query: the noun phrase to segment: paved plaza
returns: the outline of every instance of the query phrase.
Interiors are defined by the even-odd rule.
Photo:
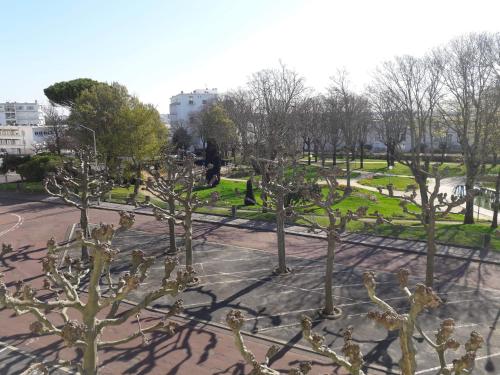
[[[327,360],[302,349],[309,347],[301,338],[299,320],[304,313],[314,320],[314,331],[326,335],[326,343],[338,351],[342,343],[342,329],[348,326],[354,327],[354,339],[360,343],[368,366],[368,374],[397,373],[399,352],[397,336],[378,327],[363,316],[375,307],[369,301],[361,280],[364,270],[377,271],[378,294],[401,311],[405,311],[407,303],[395,281],[394,273],[400,267],[408,267],[412,273],[411,284],[422,281],[415,276],[423,274],[425,259],[421,254],[391,251],[373,246],[349,244],[339,245],[334,275],[336,303],[342,308],[344,316],[336,321],[319,319],[317,311],[322,305],[325,249],[325,239],[287,235],[287,262],[295,271],[287,276],[275,276],[270,272],[276,263],[275,234],[269,231],[230,227],[219,223],[196,223],[194,227],[194,257],[200,284],[182,293],[185,306],[184,316],[174,318],[181,324],[180,332],[170,338],[154,334],[150,344],[141,346],[140,339],[120,348],[102,352],[101,357],[102,374],[185,374],[244,374],[249,372],[234,346],[232,334],[225,328],[225,315],[232,307],[242,310],[247,319],[244,328],[248,344],[260,360],[273,341],[284,344],[272,366],[282,371],[307,358],[312,358],[314,363],[313,374],[329,373],[334,369]],[[443,306],[420,316],[421,326],[432,336],[442,318],[455,318],[457,328],[455,336],[461,343],[465,342],[471,330],[478,330],[487,342],[479,352],[475,373],[493,375],[500,371],[500,339],[497,328],[500,308],[499,266],[466,260],[439,258],[436,264],[436,288],[444,302]],[[0,197],[0,242],[12,243],[17,252],[1,261],[8,285],[21,278],[41,286],[40,259],[44,256],[46,240],[52,236],[63,242],[78,219],[78,212],[70,208],[45,202],[29,202]],[[75,354],[64,347],[62,341],[49,336],[35,337],[29,333],[30,316],[16,317],[9,311],[1,311],[0,318],[3,323],[0,335],[0,363],[5,374],[16,374],[36,359],[75,358]],[[115,237],[115,245],[122,251],[113,271],[117,274],[126,270],[132,249],[140,249],[159,258],[146,282],[143,292],[159,283],[163,272],[161,259],[168,243],[166,226],[148,215],[137,215],[134,228]],[[418,354],[419,374],[433,374],[437,358],[415,335]],[[115,211],[91,210],[91,222],[116,223],[119,218]],[[158,301],[153,310],[145,312],[144,318],[157,320],[173,301],[166,298]],[[134,327],[124,326],[108,334],[123,336],[123,330],[130,332]],[[449,360],[462,355],[460,351],[447,356]]]
[[[342,308],[344,315],[340,320],[323,320],[318,314],[324,299],[324,288],[325,256],[313,258],[289,257],[288,264],[294,270],[292,274],[285,276],[277,276],[270,273],[277,258],[267,251],[204,241],[196,241],[194,246],[195,268],[201,283],[181,294],[185,304],[184,314],[189,317],[224,325],[226,313],[231,309],[238,309],[244,312],[247,319],[243,329],[248,332],[278,340],[289,345],[309,346],[302,339],[300,328],[300,317],[304,314],[313,318],[315,331],[324,335],[329,346],[339,350],[343,343],[342,328],[349,326],[354,327],[354,337],[360,344],[367,363],[378,368],[383,367],[390,371],[397,369],[397,363],[400,357],[399,345],[396,333],[389,333],[365,318],[366,313],[375,308],[369,300],[362,282],[362,274],[367,268],[336,264],[334,275],[335,286],[334,293],[337,305]],[[464,344],[471,330],[476,330],[488,339],[487,347],[491,354],[500,355],[500,336],[494,328],[500,312],[500,291],[478,289],[455,284],[445,280],[436,284],[435,288],[445,303],[441,308],[423,314],[420,319],[421,325],[430,335],[439,325],[441,319],[453,317],[457,325],[455,337]],[[135,230],[120,234],[115,243],[124,255],[135,249],[142,249],[149,255],[162,257],[168,243],[167,237]],[[377,294],[399,310],[405,312],[408,306],[407,300],[400,291],[394,273],[377,272]],[[438,365],[435,353],[425,343],[417,344],[419,368],[422,374],[433,373],[432,368]],[[153,267],[147,283],[152,286],[160,285],[164,270],[160,264]],[[167,309],[173,301],[167,297],[158,301],[154,308]],[[127,257],[122,256],[116,270],[126,268]],[[424,281],[413,276],[409,281],[413,284]],[[492,361],[500,366],[500,357],[493,357]],[[140,290],[132,299],[140,297],[144,290]],[[477,373],[488,373],[477,368]],[[181,252],[179,261],[184,262]]]

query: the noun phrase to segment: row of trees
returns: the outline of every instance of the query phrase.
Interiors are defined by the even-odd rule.
[[[346,71],[340,71],[332,78],[326,94],[314,94],[307,88],[303,77],[283,65],[276,69],[267,69],[253,74],[246,87],[225,95],[216,105],[208,107],[194,124],[198,135],[226,150],[240,146],[243,162],[249,162],[250,155],[275,161],[280,156],[295,156],[302,150],[307,151],[309,162],[313,153],[317,162],[318,154],[323,165],[329,153],[336,165],[338,150],[342,149],[346,160],[347,185],[350,185],[351,157],[360,156],[362,166],[368,137],[380,139],[387,147],[387,162],[389,167],[397,161],[409,167],[416,180],[421,200],[425,206],[429,200],[426,191],[428,178],[434,178],[431,163],[438,160],[442,162],[451,138],[456,139],[460,146],[466,174],[466,190],[471,191],[488,162],[496,163],[500,147],[500,110],[499,68],[500,64],[500,38],[498,34],[481,33],[464,35],[439,48],[433,49],[423,57],[405,56],[397,57],[380,65],[374,73],[373,80],[362,93],[353,90]],[[466,203],[464,223],[473,223],[473,201],[470,196]]]
[[[56,174],[47,178],[45,185],[49,192],[62,198],[67,204],[75,206],[81,210],[81,229],[76,238],[83,248],[92,250],[83,254],[81,260],[64,259],[63,267],[57,266],[60,250],[52,239],[48,244],[48,255],[43,264],[47,280],[43,286],[50,291],[61,289],[67,299],[46,300],[37,298],[32,288],[19,284],[14,293],[0,283],[0,306],[14,309],[18,314],[31,313],[37,320],[29,327],[36,334],[49,333],[61,336],[67,345],[82,348],[84,355],[80,368],[83,374],[97,374],[97,353],[99,349],[121,344],[156,330],[171,333],[174,326],[163,321],[140,330],[120,340],[102,341],[100,335],[106,327],[123,324],[156,299],[166,295],[175,295],[187,286],[195,284],[192,242],[192,212],[207,202],[198,199],[196,192],[204,170],[196,166],[191,154],[181,159],[165,153],[159,169],[153,169],[146,188],[167,206],[151,202],[157,220],[169,220],[170,244],[169,254],[174,255],[177,251],[175,236],[175,224],[183,225],[186,265],[185,272],[179,272],[175,281],[168,279],[177,262],[168,257],[164,265],[166,274],[162,287],[149,292],[142,301],[125,312],[117,315],[122,300],[143,282],[155,259],[140,250],[132,253],[131,272],[123,274],[119,281],[113,281],[111,263],[118,253],[111,242],[116,233],[113,227],[102,224],[90,231],[87,215],[90,199],[102,195],[111,185],[104,173],[91,170],[92,153],[79,151],[76,159],[66,163]],[[255,160],[269,178],[263,186],[269,203],[267,208],[276,212],[278,227],[278,268],[273,271],[280,276],[289,273],[285,260],[284,235],[284,222],[287,217],[300,217],[310,223],[311,229],[326,232],[328,241],[326,262],[324,307],[320,311],[323,316],[336,319],[343,313],[333,302],[333,272],[336,245],[350,220],[355,220],[366,215],[367,207],[358,207],[356,211],[341,212],[331,206],[349,196],[350,192],[340,190],[336,177],[340,170],[323,169],[320,177],[326,181],[325,189],[321,189],[315,180],[308,180],[298,167],[293,175],[284,174],[285,160],[281,158],[274,162],[262,158]],[[402,314],[376,296],[373,274],[365,273],[364,282],[371,300],[383,309],[384,313],[372,312],[369,317],[389,329],[399,331],[402,351],[401,368],[404,374],[414,374],[416,369],[413,333],[416,329],[436,351],[440,360],[441,374],[468,373],[473,366],[476,352],[483,340],[474,332],[466,346],[466,355],[449,366],[443,357],[448,348],[457,349],[458,343],[451,339],[452,325],[449,320],[444,322],[435,342],[424,334],[417,322],[418,315],[426,308],[435,308],[440,301],[431,288],[433,275],[426,279],[427,287],[419,284],[413,294],[408,288],[408,272],[402,271],[399,276],[402,289],[408,297],[411,305],[410,313]],[[317,352],[329,356],[336,363],[347,368],[351,373],[362,374],[362,356],[357,345],[353,344],[351,335],[348,340],[350,350],[344,359],[323,345],[320,339],[310,331],[310,323],[306,318],[303,323],[305,337]],[[261,369],[264,373],[275,374],[267,362],[259,364],[245,348],[240,331],[244,320],[235,311],[228,316],[228,323],[235,333],[240,351],[256,370]],[[321,208],[329,218],[329,225],[323,226],[300,213],[299,209],[306,208],[312,204]],[[119,231],[130,227],[133,222],[133,214],[121,213]],[[65,323],[61,326],[53,324],[44,310],[59,314]],[[88,297],[85,303],[81,301],[78,293],[84,282],[87,282]],[[68,319],[67,309],[77,310],[81,315],[81,320]],[[300,191],[302,199],[293,203],[289,195]],[[176,302],[167,316],[177,313],[182,306]],[[447,205],[445,197],[438,194],[436,199],[443,207]],[[12,252],[12,247],[2,246],[2,256]],[[105,313],[106,317],[101,319],[99,313]],[[414,190],[409,201],[417,194]],[[452,198],[452,204],[459,202]]]

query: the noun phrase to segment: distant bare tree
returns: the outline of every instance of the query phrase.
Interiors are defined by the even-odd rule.
[[[409,167],[418,185],[423,206],[428,203],[427,180],[429,176],[431,160],[433,156],[432,147],[427,146],[434,144],[434,136],[437,123],[435,119],[437,104],[440,94],[440,84],[441,72],[432,59],[421,59],[410,56],[404,56],[385,63],[377,70],[375,87],[378,91],[378,96],[388,96],[383,100],[389,100],[391,107],[395,109],[396,113],[402,115],[405,123],[410,143],[409,150],[403,150],[400,144],[396,153],[397,160]]]
[[[256,113],[256,118],[254,122],[254,126],[259,127],[258,131],[262,136],[261,140],[264,142],[261,150],[254,156],[274,160],[279,154],[283,154],[287,149],[291,152],[295,152],[295,150],[289,150],[290,146],[296,142],[296,136],[291,118],[292,114],[300,103],[306,90],[304,83],[304,79],[296,72],[287,68],[283,63],[278,69],[268,69],[260,71],[254,74],[248,84],[250,95],[254,103],[254,109]]]
[[[325,104],[326,106],[326,137],[325,137],[332,148],[332,165],[336,167],[337,161],[337,152],[340,147],[342,143],[341,120],[336,98],[330,95],[325,98],[326,102]]]
[[[371,87],[369,90],[369,97],[374,116],[376,131],[380,140],[386,145],[386,154],[387,166],[394,167],[396,159],[396,153],[399,146],[406,138],[407,128],[407,124],[400,109],[391,98],[391,93],[383,89],[379,90],[377,88]]]
[[[61,150],[66,146],[67,130],[66,117],[63,115],[61,113],[56,106],[51,104],[43,108],[45,116],[45,122],[46,126],[50,128],[53,133],[50,137],[47,137],[47,148],[52,149],[59,155],[61,155]]]
[[[239,138],[240,138],[242,159],[243,163],[247,162],[249,157],[253,152],[252,144],[254,140],[252,136],[250,127],[253,120],[253,115],[251,99],[248,91],[241,89],[226,94],[222,101],[222,104],[228,115],[237,127]]]
[[[339,71],[336,76],[332,77],[332,84],[329,89],[330,99],[336,114],[345,149],[346,175],[347,181],[347,191],[351,190],[351,157],[355,156],[353,151],[356,147],[358,141],[361,127],[366,123],[369,110],[368,102],[366,98],[353,92],[349,87],[349,83],[346,71]]]
[[[487,149],[485,145],[490,134],[488,131],[489,125],[497,115],[500,104],[500,95],[498,95],[498,77],[495,70],[495,40],[494,35],[486,33],[469,34],[456,38],[443,48],[435,51],[440,67],[443,72],[444,95],[439,104],[440,114],[445,122],[457,135],[463,152],[466,171],[466,180],[465,184],[467,191],[472,189],[484,163]],[[469,224],[474,223],[473,201],[471,197],[466,203],[464,223]]]

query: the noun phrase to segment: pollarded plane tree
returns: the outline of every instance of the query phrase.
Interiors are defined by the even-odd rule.
[[[405,194],[397,196],[400,200],[400,205],[405,213],[412,215],[420,221],[424,227],[426,234],[427,253],[426,254],[426,286],[432,287],[434,279],[435,267],[434,268],[436,249],[436,221],[444,218],[450,214],[453,209],[465,203],[469,198],[477,193],[476,190],[468,190],[465,196],[460,197],[441,192],[441,182],[443,174],[446,174],[447,170],[440,171],[438,163],[431,166],[431,172],[427,175],[433,178],[434,182],[433,186],[426,186],[426,193],[427,199],[425,203],[419,198],[418,187],[415,185],[408,185]],[[389,192],[389,196],[396,196],[391,186],[387,186]],[[411,204],[418,206],[419,211],[413,210],[408,206]],[[383,188],[378,187],[379,193],[384,194]]]
[[[311,217],[303,215],[299,217],[310,225],[310,229],[315,232],[320,231],[325,233],[327,237],[327,252],[325,282],[325,304],[321,312],[323,316],[331,318],[337,318],[341,316],[342,312],[340,308],[334,305],[333,294],[333,279],[335,252],[337,244],[341,242],[341,234],[346,231],[348,222],[352,220],[357,220],[366,215],[368,207],[364,206],[360,206],[355,212],[348,210],[344,213],[333,206],[346,199],[349,195],[339,193],[339,185],[336,178],[342,171],[337,168],[332,169],[323,169],[319,171],[319,176],[325,184],[326,190],[326,196],[322,191],[321,187],[316,182],[311,185],[308,198],[325,213],[329,220],[329,224],[325,226],[320,224]]]
[[[185,264],[189,267],[193,267],[192,230],[192,216],[195,210],[217,200],[217,193],[213,193],[210,200],[203,200],[199,198],[195,190],[203,179],[205,169],[196,167],[194,155],[188,154],[181,160],[173,156],[166,156],[163,163],[166,174],[162,174],[160,170],[156,171],[152,171],[152,176],[148,179],[146,187],[147,191],[160,200],[169,204],[166,209],[149,199],[146,204],[153,208],[153,212],[157,220],[162,221],[169,220],[170,241],[172,250],[172,241],[175,245],[175,224],[182,225],[184,232]]]
[[[108,180],[105,173],[92,167],[95,157],[93,152],[85,148],[76,151],[75,158],[66,161],[62,167],[57,169],[55,174],[50,175],[44,179],[44,187],[49,195],[61,198],[65,203],[76,208],[80,211],[80,229],[84,238],[88,238],[90,234],[88,213],[92,203],[105,196],[113,187],[112,181]],[[84,242],[82,242],[82,252],[81,256],[83,260],[88,260],[89,256],[88,251]]]
[[[401,269],[398,273],[400,288],[408,299],[409,309],[407,313],[400,313],[376,294],[376,281],[374,272],[365,272],[363,276],[363,283],[368,293],[369,299],[383,311],[369,311],[367,317],[390,331],[398,331],[399,340],[402,356],[399,364],[402,375],[413,375],[417,374],[416,351],[412,338],[419,333],[423,339],[436,353],[439,363],[437,375],[460,375],[471,374],[474,368],[477,351],[481,348],[484,341],[481,335],[475,331],[471,332],[468,341],[464,344],[465,354],[449,363],[446,359],[447,352],[451,350],[455,351],[459,349],[461,345],[453,336],[455,325],[454,319],[446,319],[442,321],[435,335],[435,340],[431,339],[420,326],[418,319],[419,315],[426,310],[438,307],[442,302],[433,289],[418,283],[413,293],[408,286],[409,272],[405,269]],[[351,327],[343,331],[344,344],[341,350],[343,355],[337,353],[324,344],[326,338],[312,331],[312,320],[304,315],[301,320],[302,333],[304,340],[310,344],[313,351],[328,358],[336,365],[341,367],[352,375],[365,375],[364,369],[365,365],[360,347],[353,339]],[[253,368],[252,374],[279,375],[278,371],[271,368],[270,360],[280,350],[275,346],[270,347],[263,362],[259,362],[249,348],[245,344],[242,331],[245,320],[241,311],[231,310],[226,317],[226,322],[232,331],[235,338],[235,345],[245,361]],[[311,362],[302,362],[298,368],[292,369],[289,373],[299,375],[308,373],[311,369]]]
[[[3,280],[0,284],[0,307],[14,310],[18,315],[31,314],[35,319],[30,325],[30,330],[36,334],[51,334],[61,337],[67,347],[80,349],[83,353],[82,362],[76,364],[77,370],[84,375],[93,375],[98,373],[98,351],[126,343],[140,337],[147,341],[145,334],[155,331],[161,331],[172,335],[176,325],[166,319],[182,310],[182,300],[177,300],[161,320],[147,327],[141,326],[140,315],[141,311],[156,300],[164,296],[177,296],[191,280],[192,274],[188,271],[179,271],[174,279],[169,278],[179,262],[174,258],[167,258],[164,263],[165,273],[161,287],[151,288],[133,307],[125,308],[116,316],[105,313],[115,304],[126,299],[129,294],[139,289],[153,262],[139,253],[134,254],[132,267],[121,275],[115,287],[108,286],[106,293],[103,292],[104,286],[103,280],[109,279],[105,276],[110,264],[117,258],[119,251],[113,248],[111,242],[116,233],[131,227],[134,221],[133,215],[121,211],[120,216],[119,228],[115,229],[113,225],[102,224],[92,230],[90,237],[85,238],[81,232],[76,239],[91,249],[91,264],[84,266],[82,262],[65,259],[62,267],[58,267],[59,259],[67,248],[58,246],[54,239],[49,240],[47,256],[41,260],[45,277],[44,286],[50,293],[43,296],[37,296],[37,291],[30,284],[18,283],[14,292],[8,289]],[[139,330],[121,339],[107,341],[103,339],[107,327],[116,327],[122,325],[132,319],[137,319]],[[62,324],[54,323],[62,320]]]
[[[446,351],[451,350],[456,350],[460,347],[460,343],[452,337],[455,326],[454,319],[446,319],[441,322],[434,341],[423,331],[418,322],[418,316],[427,309],[437,308],[442,302],[433,289],[422,284],[417,284],[413,292],[408,288],[409,271],[401,268],[398,273],[400,287],[404,294],[408,297],[409,309],[407,313],[399,313],[396,309],[376,295],[376,288],[375,273],[366,271],[363,276],[363,282],[371,301],[383,311],[372,311],[368,313],[368,318],[390,331],[398,331],[402,356],[399,365],[403,375],[413,375],[417,372],[416,353],[413,338],[416,330],[435,351],[439,360],[439,366],[438,375],[459,375],[472,373],[477,351],[481,347],[484,340],[480,334],[475,331],[471,332],[469,340],[464,344],[465,354],[450,364],[446,361]]]
[[[294,211],[300,208],[304,209],[311,206],[305,204],[302,208],[296,205],[300,199],[300,195],[305,187],[304,182],[304,177],[305,169],[300,167],[286,159],[283,155],[279,155],[274,160],[270,160],[261,158],[257,159],[253,159],[259,166],[262,173],[261,187],[262,191],[261,197],[263,202],[263,209],[267,212],[271,212],[275,214],[276,222],[276,230],[278,250],[278,267],[273,271],[277,274],[287,274],[292,271],[286,264],[285,227],[286,220],[294,215]]]
[[[343,333],[344,344],[341,349],[343,356],[323,344],[326,338],[317,334],[312,331],[312,320],[304,315],[301,320],[302,333],[305,340],[310,344],[313,351],[330,359],[336,365],[340,366],[346,370],[352,375],[366,375],[362,368],[363,364],[363,357],[359,345],[352,341],[352,328],[345,329]],[[226,322],[232,331],[235,339],[235,344],[246,363],[252,367],[251,374],[258,375],[280,375],[279,371],[272,369],[271,364],[272,359],[280,350],[279,346],[274,345],[269,348],[265,356],[264,361],[259,362],[253,353],[246,345],[241,331],[245,320],[244,315],[238,310],[231,310],[226,317]],[[303,375],[307,374],[311,371],[312,361],[304,361],[296,368],[291,369],[286,373],[297,375]]]

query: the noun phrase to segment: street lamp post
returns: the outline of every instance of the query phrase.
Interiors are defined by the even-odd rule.
[[[97,154],[96,143],[95,130],[92,129],[88,127],[78,124],[78,126],[87,130],[91,132],[92,132],[93,138],[93,146],[94,150],[95,166],[97,170]]]

